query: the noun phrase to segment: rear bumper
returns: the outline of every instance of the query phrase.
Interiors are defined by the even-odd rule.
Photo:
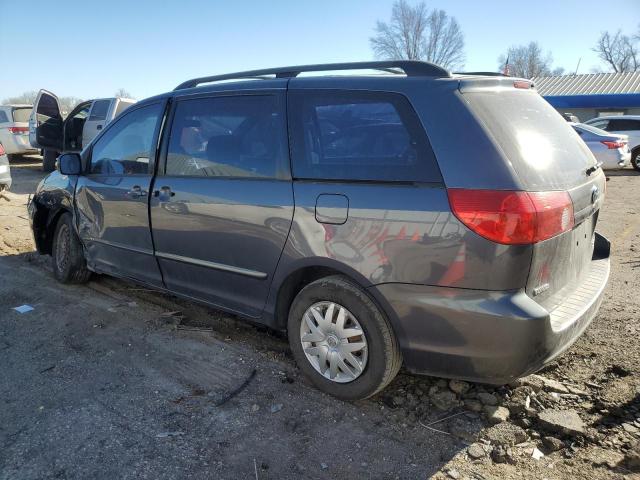
[[[15,154],[36,153],[40,151],[32,147],[28,140],[28,136],[22,135],[17,135],[8,133],[5,135],[3,135],[1,142],[7,154]]]
[[[400,342],[406,368],[417,373],[495,384],[503,384],[536,371],[566,350],[583,332],[597,314],[609,276],[609,242],[597,234],[594,257],[581,285],[554,310],[548,311],[522,291],[486,291],[404,284],[384,284],[373,287],[375,296],[383,299]]]

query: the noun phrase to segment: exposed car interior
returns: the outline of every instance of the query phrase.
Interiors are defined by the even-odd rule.
[[[88,101],[80,104],[74,108],[65,122],[63,148],[64,151],[79,151],[83,149],[82,141],[84,125],[87,119],[92,102]]]

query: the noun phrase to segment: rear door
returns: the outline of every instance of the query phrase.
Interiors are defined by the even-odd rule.
[[[91,142],[104,127],[107,122],[108,115],[112,107],[113,99],[97,99],[99,100],[94,100],[88,117],[84,124],[82,140],[82,144],[86,146]]]
[[[63,120],[59,102],[57,96],[52,93],[45,90],[39,90],[29,121],[29,143],[36,148],[49,148],[61,151],[63,146]]]
[[[551,309],[558,305],[571,289],[579,284],[588,270],[592,256],[594,235],[598,215],[604,196],[605,178],[592,153],[572,128],[535,90],[511,88],[497,90],[471,87],[462,89],[463,95],[474,113],[488,131],[514,172],[521,190],[536,192],[557,191],[566,191],[571,198],[574,216],[574,228],[545,241],[534,244],[532,263],[526,290],[536,301]]]
[[[173,108],[173,118],[166,148],[166,165],[158,171],[150,203],[151,221],[156,252],[166,286],[172,290],[245,315],[258,317],[263,310],[271,281],[287,237],[293,214],[293,195],[289,171],[286,130],[284,90],[268,91],[177,99]]]
[[[75,198],[77,209],[78,232],[86,248],[88,263],[99,271],[133,279],[155,286],[162,286],[162,279],[154,255],[148,215],[148,194],[153,174],[158,134],[165,105],[163,100],[128,110],[108,127],[91,148],[89,163],[86,167],[86,173],[78,179]]]

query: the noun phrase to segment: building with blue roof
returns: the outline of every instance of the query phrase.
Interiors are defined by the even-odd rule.
[[[576,115],[582,122],[595,117],[611,115],[640,115],[640,71],[627,73],[603,73],[576,75],[568,75],[541,77],[536,77],[532,79],[535,86],[541,95],[555,108],[561,113],[570,113]]]

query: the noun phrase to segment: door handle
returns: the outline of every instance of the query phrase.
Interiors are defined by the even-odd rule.
[[[103,126],[99,124],[100,125],[97,125],[96,129],[99,130],[101,130]]]
[[[175,192],[172,192],[170,187],[168,186],[161,186],[159,190],[155,190],[153,193],[154,197],[161,197],[159,196],[166,197],[171,197],[175,196]]]
[[[130,190],[126,192],[127,195],[134,198],[137,198],[146,196],[148,192],[144,190],[139,186],[135,185]]]

